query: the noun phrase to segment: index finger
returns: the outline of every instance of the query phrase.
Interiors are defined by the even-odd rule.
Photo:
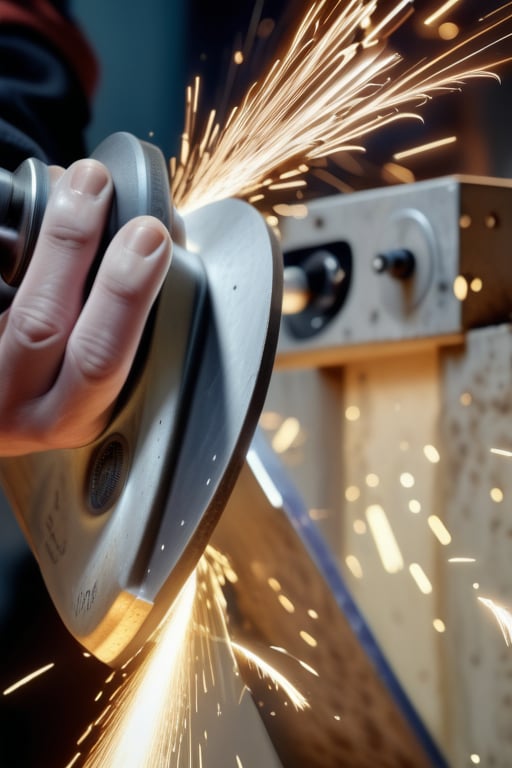
[[[49,200],[32,260],[22,283],[6,315],[4,332],[0,341],[0,360],[4,371],[9,372],[0,383],[0,400],[17,402],[36,397],[46,392],[56,377],[70,332],[81,310],[85,282],[100,241],[111,199],[112,183],[106,168],[95,160],[80,160],[71,166],[57,182]]]

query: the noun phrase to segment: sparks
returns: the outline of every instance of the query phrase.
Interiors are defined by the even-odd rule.
[[[305,697],[289,682],[285,676],[259,656],[245,647],[233,642],[232,645],[234,651],[237,652],[250,663],[252,663],[260,674],[270,679],[276,688],[281,688],[285,693],[296,709],[303,710],[309,706]]]
[[[367,521],[383,566],[388,573],[396,573],[403,569],[404,565],[403,557],[387,516],[384,510],[380,505],[375,504],[369,506],[366,511]]]
[[[443,16],[456,5],[461,2],[459,0],[447,0],[447,2],[443,3],[440,7],[426,18],[424,22],[423,22],[425,26],[431,26],[434,22],[438,20]]]
[[[446,146],[453,144],[457,141],[457,136],[451,136],[426,143],[422,145],[411,148],[398,152],[393,155],[393,159],[397,161],[428,152]]]
[[[338,0],[330,10],[325,0],[320,0],[309,7],[284,55],[275,61],[261,81],[253,83],[242,102],[232,110],[222,127],[215,109],[211,111],[201,133],[197,118],[200,84],[199,78],[187,92],[187,112],[180,159],[171,163],[173,196],[177,208],[186,211],[226,197],[250,197],[267,192],[284,171],[297,171],[304,164],[342,152],[364,151],[361,141],[371,133],[404,118],[421,120],[420,108],[436,94],[459,90],[467,80],[484,77],[498,79],[492,70],[511,58],[492,57],[495,49],[512,36],[509,29],[512,11],[507,7],[481,21],[476,30],[440,55],[423,60],[411,67],[401,68],[402,58],[386,46],[389,36],[411,13],[413,3],[399,0],[383,18],[377,19],[378,0]]]
[[[512,457],[512,451],[506,449],[496,448],[491,448],[490,451],[491,453],[505,457]]]
[[[75,765],[80,758],[81,757],[81,753],[79,752],[77,753],[76,753],[72,759],[65,767],[66,768],[71,768]]]
[[[21,687],[32,681],[34,679],[42,675],[51,669],[56,665],[52,662],[34,671],[28,675],[19,680],[9,687],[3,691],[3,695],[6,696],[12,693]]]
[[[113,712],[107,720],[106,725],[86,764],[94,768],[108,764],[111,768],[135,766],[147,766],[159,764],[158,756],[176,742],[181,722],[180,704],[186,684],[184,676],[186,668],[187,638],[191,630],[190,619],[193,609],[197,577],[193,574],[172,608],[171,615],[164,623],[155,640],[153,647],[120,694]]]
[[[85,764],[86,768],[99,768],[107,764],[113,768],[150,768],[155,765],[190,765],[194,753],[204,760],[207,749],[207,735],[195,731],[194,720],[198,714],[203,697],[215,691],[218,684],[224,691],[224,681],[215,679],[222,667],[216,654],[221,650],[229,661],[229,668],[237,668],[237,657],[255,665],[259,672],[269,678],[277,688],[281,689],[297,709],[306,708],[307,701],[297,689],[276,669],[240,644],[232,642],[227,627],[227,604],[223,590],[227,583],[235,584],[238,578],[229,561],[222,553],[209,546],[168,615],[150,642],[141,662],[137,662],[133,673],[127,667],[127,678],[110,698],[110,705],[76,743],[80,747],[87,739],[97,737]],[[221,701],[216,701],[217,715],[222,716]],[[242,693],[248,689],[242,684]]]
[[[498,623],[503,635],[506,645],[509,646],[512,644],[512,615],[509,610],[497,604],[492,599],[480,597],[477,599],[488,608],[492,612]]]

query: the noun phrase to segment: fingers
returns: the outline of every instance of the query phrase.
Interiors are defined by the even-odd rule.
[[[57,416],[60,435],[71,445],[86,442],[96,436],[125,381],[135,356],[148,315],[167,273],[171,257],[171,241],[168,231],[160,221],[151,217],[140,217],[128,223],[116,236],[107,250],[89,297],[69,339],[63,364],[58,378],[45,400],[45,406]]]
[[[84,305],[84,287],[99,245],[111,202],[112,182],[105,167],[93,160],[77,162],[59,177],[59,171],[52,172],[53,188],[31,263],[11,306],[0,319],[0,455],[12,455],[50,448],[79,446],[95,438],[101,430],[129,372],[151,307],[167,273],[171,257],[171,238],[165,226],[154,217],[144,216],[130,221],[116,235],[107,249]]]
[[[112,184],[107,170],[96,161],[84,160],[76,163],[56,182],[47,207],[31,263],[4,321],[5,326],[0,343],[0,359],[9,376],[3,377],[0,386],[3,400],[27,400],[41,395],[51,387],[61,363],[70,333],[81,311],[85,281],[98,248],[111,200]]]

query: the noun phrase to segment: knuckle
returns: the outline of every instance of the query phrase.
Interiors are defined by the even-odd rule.
[[[91,234],[85,226],[79,221],[65,223],[64,221],[54,222],[48,229],[45,234],[47,244],[51,249],[60,253],[76,253],[80,251],[90,242]]]
[[[139,281],[135,279],[136,275],[120,268],[116,270],[110,269],[108,272],[106,269],[102,276],[103,284],[106,291],[112,300],[121,305],[130,305],[137,301],[143,287]]]
[[[118,369],[120,362],[120,355],[119,350],[111,334],[106,331],[95,335],[81,334],[73,340],[73,347],[71,351],[76,369],[83,379],[91,383],[104,381],[112,376]]]
[[[51,302],[34,299],[30,305],[12,305],[9,314],[9,324],[13,330],[17,342],[25,347],[40,346],[61,338],[63,331],[58,321],[59,310],[57,306],[52,306]]]
[[[85,245],[98,240],[102,230],[110,202],[110,197],[104,195],[98,198],[77,194],[65,186],[56,190],[55,194],[51,197],[46,210],[41,229],[41,234],[47,247],[52,247],[62,251],[74,251],[82,249]]]

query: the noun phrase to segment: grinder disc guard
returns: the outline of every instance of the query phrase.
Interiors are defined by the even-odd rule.
[[[187,249],[175,246],[172,264],[129,381],[110,425],[94,443],[79,449],[53,451],[0,460],[0,479],[40,566],[47,588],[66,626],[76,639],[102,661],[116,666],[125,662],[140,648],[161,621],[199,560],[236,480],[260,414],[272,368],[280,321],[282,267],[279,250],[262,217],[249,205],[237,200],[224,200],[196,211],[186,217]]]

